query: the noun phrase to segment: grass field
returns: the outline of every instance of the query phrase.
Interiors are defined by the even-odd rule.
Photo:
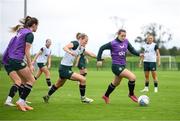
[[[159,78],[159,92],[154,94],[153,89],[153,83],[150,83],[150,90],[147,94],[150,98],[150,105],[146,107],[141,107],[137,104],[131,101],[127,96],[128,92],[127,81],[126,79],[123,80],[120,86],[117,87],[110,97],[111,103],[107,105],[104,102],[101,98],[111,80],[112,80],[113,76],[112,72],[107,70],[108,71],[89,71],[87,78],[87,96],[93,98],[95,101],[91,104],[83,104],[80,102],[78,86],[76,82],[67,81],[63,88],[59,89],[51,98],[49,103],[45,104],[41,97],[47,93],[48,89],[44,80],[44,76],[41,77],[34,86],[32,91],[28,98],[29,101],[32,101],[33,111],[23,112],[17,110],[16,107],[8,107],[3,104],[5,100],[8,93],[11,82],[8,77],[4,71],[0,71],[0,120],[57,120],[104,120],[108,121],[113,120],[121,120],[152,121],[163,121],[167,120],[171,121],[176,120],[180,120],[180,75],[179,77],[180,72],[176,71],[164,71],[158,72]],[[137,76],[136,89],[135,89],[137,97],[145,93],[140,93],[140,91],[144,86],[144,81],[143,72],[139,71],[138,72],[134,72]],[[53,82],[55,82],[58,77],[58,72],[53,70],[51,73]],[[14,102],[18,99],[18,95],[15,96]]]

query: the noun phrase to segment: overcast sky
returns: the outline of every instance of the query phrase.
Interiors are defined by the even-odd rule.
[[[38,30],[35,34],[35,38],[31,52],[35,53],[44,45],[45,39],[49,38],[52,39],[52,52],[53,54],[62,56],[64,53],[62,49],[64,45],[75,39],[76,32],[81,32],[86,33],[89,37],[89,42],[87,46],[87,50],[93,51],[96,53],[101,45],[106,43],[112,40],[112,34],[115,33],[124,23],[124,27],[127,31],[127,37],[132,44],[138,49],[140,44],[134,42],[135,38],[140,35],[141,31],[141,27],[148,24],[153,22],[161,24],[170,29],[171,33],[173,33],[173,40],[165,45],[168,47],[176,46],[180,47],[180,9],[180,0],[27,0],[27,14],[38,18],[40,22]],[[0,0],[0,53],[3,52],[13,34],[9,33],[9,27],[13,26],[17,24],[19,19],[23,17],[23,0]],[[112,17],[117,16],[118,18],[116,22]]]

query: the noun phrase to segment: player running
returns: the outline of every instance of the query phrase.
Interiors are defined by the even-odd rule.
[[[113,81],[109,85],[107,90],[103,96],[102,97],[104,100],[106,104],[110,103],[109,96],[113,91],[120,83],[123,78],[127,78],[129,80],[128,84],[129,90],[129,94],[128,96],[135,102],[137,102],[137,98],[134,93],[135,84],[136,76],[124,66],[126,66],[126,53],[128,49],[132,54],[133,54],[137,56],[143,56],[143,54],[138,53],[132,46],[126,38],[126,31],[122,29],[120,29],[117,34],[118,34],[118,37],[114,40],[100,47],[97,58],[97,66],[102,66],[102,64],[101,57],[104,50],[108,49],[111,51],[112,63],[112,72],[114,73],[115,77]]]
[[[80,82],[79,87],[79,89],[81,97],[81,102],[85,103],[89,103],[93,102],[93,99],[88,98],[85,96],[86,86],[86,78],[83,76],[79,74],[72,71],[72,69],[73,63],[76,57],[84,52],[85,46],[87,44],[88,40],[88,36],[85,34],[81,33],[79,36],[79,40],[77,41],[73,41],[68,44],[63,48],[66,53],[65,54],[63,58],[59,67],[59,78],[55,84],[53,85],[52,86],[48,93],[48,94],[43,97],[44,101],[45,102],[47,103],[48,102],[51,95],[59,88],[63,86],[67,79],[74,80],[74,81],[78,81]]]
[[[158,91],[158,82],[156,70],[156,63],[157,61],[159,67],[161,63],[160,60],[160,54],[159,49],[156,43],[154,43],[154,36],[151,34],[150,34],[148,35],[146,40],[147,40],[146,44],[143,46],[144,52],[144,58],[143,56],[140,60],[140,64],[139,62],[140,68],[142,64],[142,60],[144,62],[144,66],[145,82],[145,88],[140,92],[148,92],[149,90],[149,78],[150,70],[154,81],[154,92],[157,93]]]
[[[51,71],[47,70],[51,68],[51,51],[50,47],[51,45],[51,41],[52,40],[48,39],[46,41],[45,47],[42,47],[40,50],[35,56],[32,62],[33,65],[36,61],[39,68],[35,76],[36,81],[38,79],[42,73],[44,73],[46,78],[46,82],[50,90],[51,86],[50,73],[50,72]]]
[[[33,108],[27,105],[25,101],[27,97],[30,93],[34,82],[35,82],[35,80],[32,73],[33,73],[34,69],[33,65],[31,63],[30,49],[34,39],[34,36],[32,32],[36,32],[38,25],[38,21],[37,19],[33,17],[27,16],[26,18],[20,21],[20,23],[23,25],[18,25],[12,28],[12,32],[16,32],[17,33],[10,41],[8,47],[7,47],[5,52],[4,52],[2,61],[7,72],[9,76],[13,81],[14,83],[10,90],[9,94],[5,103],[6,105],[13,106],[12,99],[15,95],[15,94],[19,89],[20,94],[20,98],[19,99],[16,103],[18,109],[22,111],[32,110]],[[24,88],[21,87],[21,84],[24,84]],[[27,63],[24,61],[24,57],[26,59]]]
[[[91,57],[96,58],[96,55],[93,53],[84,49],[84,52],[77,57],[76,61],[75,66],[78,67],[79,70],[81,75],[84,76],[88,75],[87,74],[87,70],[86,66],[88,62],[88,60],[86,56],[90,56]],[[76,37],[77,40],[81,39],[79,37],[79,36],[81,33],[78,33]]]

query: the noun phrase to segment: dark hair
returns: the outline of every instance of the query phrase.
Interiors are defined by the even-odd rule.
[[[119,29],[117,33],[117,35],[121,34],[121,32],[125,32],[126,34],[126,30],[122,29]]]
[[[50,40],[52,39],[46,39],[46,43]]]
[[[78,39],[79,41],[80,38],[83,39],[88,36],[84,33],[79,33],[79,31],[76,35],[76,39]]]
[[[19,21],[21,23],[11,28],[12,33],[13,32],[17,32],[19,29],[23,28],[27,28],[33,26],[33,24],[38,25],[38,19],[34,17],[27,16],[27,17]]]

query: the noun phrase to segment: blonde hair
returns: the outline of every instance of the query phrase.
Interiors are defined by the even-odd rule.
[[[85,37],[89,37],[84,33],[79,33],[79,31],[76,35],[76,39],[79,40],[80,39],[84,39]]]

